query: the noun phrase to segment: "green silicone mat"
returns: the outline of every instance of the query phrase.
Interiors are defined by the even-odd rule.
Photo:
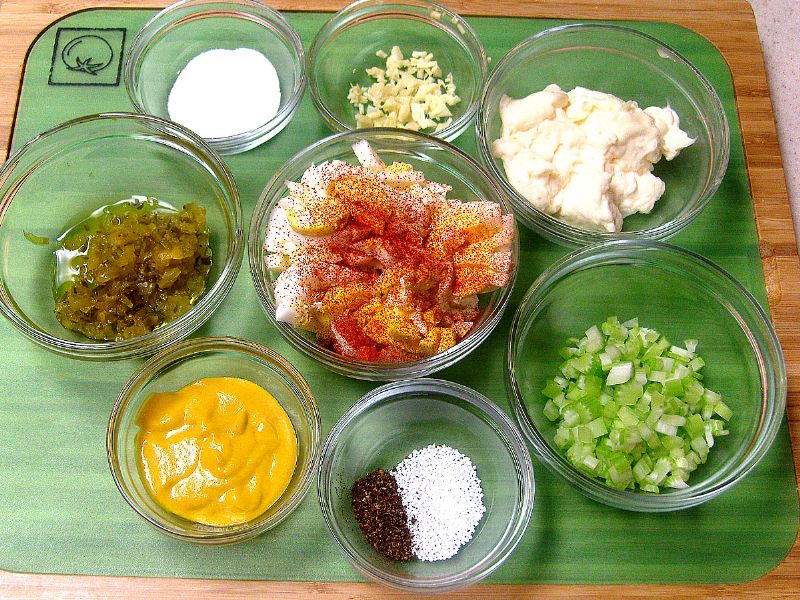
[[[105,447],[107,418],[118,391],[141,360],[92,365],[54,356],[26,340],[4,320],[0,324],[0,539],[0,568],[25,572],[295,580],[356,581],[363,579],[339,553],[324,527],[313,488],[295,513],[279,527],[251,541],[228,547],[202,547],[169,539],[149,527],[121,499],[108,472]],[[763,575],[784,560],[798,530],[798,499],[788,432],[785,422],[774,446],[756,470],[735,488],[702,506],[682,512],[656,515],[629,513],[589,501],[536,462],[536,505],[528,530],[515,552],[488,580],[497,583],[611,583],[742,582]],[[14,149],[36,134],[70,118],[103,111],[132,109],[114,62],[152,10],[95,9],[71,15],[43,32],[29,52],[13,138]],[[765,287],[730,73],[723,58],[707,40],[683,28],[663,23],[630,23],[678,49],[712,81],[723,100],[731,126],[731,165],[718,193],[700,217],[673,242],[708,256],[733,273],[766,306]],[[252,339],[274,348],[298,366],[319,399],[325,432],[355,400],[375,385],[330,374],[291,349],[263,315],[245,265],[232,292],[215,315],[196,335],[232,335]],[[523,229],[520,274],[506,316],[488,341],[457,365],[436,375],[472,386],[508,410],[503,381],[503,347],[516,304],[535,277],[566,251]],[[225,159],[237,178],[247,221],[264,184],[280,163],[329,132],[306,95],[294,120],[278,137],[250,152]],[[472,23],[495,62],[518,41],[562,21],[502,18],[472,18]],[[111,65],[96,75],[71,72],[58,62],[63,46],[82,34],[102,36],[114,50]],[[307,46],[327,15],[294,13],[288,15]],[[474,132],[470,128],[456,143],[474,156]]]

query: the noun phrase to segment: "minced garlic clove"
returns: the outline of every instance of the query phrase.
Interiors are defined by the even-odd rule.
[[[451,108],[461,100],[455,93],[456,88],[451,72],[442,80],[442,71],[432,53],[420,50],[413,51],[407,59],[398,46],[393,46],[389,54],[380,49],[375,55],[386,60],[385,69],[378,66],[367,69],[365,73],[377,81],[367,88],[353,83],[348,92],[348,101],[357,108],[356,121],[358,127],[396,127],[414,130],[432,129],[439,131],[453,122]]]

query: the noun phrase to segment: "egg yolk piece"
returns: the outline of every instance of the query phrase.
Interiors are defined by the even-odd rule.
[[[240,378],[220,377],[200,379],[175,392],[154,393],[147,398],[136,419],[139,430],[136,441],[140,472],[148,490],[155,501],[166,510],[194,522],[217,526],[226,526],[248,522],[262,514],[278,499],[288,486],[297,463],[297,444],[295,431],[286,412],[271,394],[257,384]]]

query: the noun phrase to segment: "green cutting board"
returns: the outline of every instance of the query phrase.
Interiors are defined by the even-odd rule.
[[[108,415],[118,391],[141,360],[92,365],[54,356],[30,343],[4,321],[0,325],[0,551],[0,568],[23,572],[296,580],[355,581],[363,579],[338,552],[323,524],[314,489],[283,525],[251,541],[228,547],[201,547],[167,538],[145,524],[124,502],[113,485],[106,461],[105,438]],[[785,423],[775,444],[760,465],[738,486],[700,507],[672,514],[639,514],[620,511],[588,500],[536,462],[536,505],[528,530],[515,552],[488,580],[497,583],[600,583],[739,582],[759,577],[780,563],[790,549],[798,529],[798,499],[788,432]],[[149,10],[95,9],[68,16],[43,32],[29,51],[13,136],[13,148],[58,123],[87,113],[131,109],[116,61],[141,25],[154,13]],[[664,23],[628,23],[672,45],[698,67],[717,88],[731,124],[731,161],[721,188],[704,213],[673,242],[707,256],[730,271],[767,307],[765,287],[730,72],[723,58],[707,40],[684,28]],[[352,403],[375,385],[333,375],[289,348],[263,314],[245,266],[227,300],[197,335],[232,335],[252,339],[272,347],[298,366],[317,396],[326,432]],[[516,305],[535,277],[566,251],[523,229],[520,274],[505,318],[485,344],[457,365],[436,375],[477,389],[507,410],[503,379],[503,346]],[[237,180],[247,220],[261,190],[277,167],[298,151],[330,133],[306,96],[294,120],[280,135],[255,150],[226,159]],[[472,23],[495,62],[518,41],[563,21],[502,18],[471,18]],[[112,64],[97,77],[74,75],[59,62],[61,47],[82,34],[103,36],[114,50]],[[307,46],[327,15],[294,13],[288,15]],[[474,132],[470,128],[456,143],[475,156]]]

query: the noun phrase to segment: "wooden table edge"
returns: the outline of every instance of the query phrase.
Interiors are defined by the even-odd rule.
[[[673,0],[667,5],[659,0],[568,0],[564,2],[519,3],[514,0],[444,1],[461,14],[574,19],[612,19],[672,22],[687,27],[706,37],[719,49],[731,69],[741,127],[771,312],[785,354],[789,383],[787,408],[796,478],[800,477],[800,264],[762,53],[752,9],[746,0]],[[3,598],[30,597],[104,597],[175,598],[184,596],[190,589],[193,598],[231,597],[254,595],[279,598],[409,597],[402,592],[388,590],[371,583],[338,583],[223,580],[24,574],[0,570],[0,594]],[[481,584],[449,595],[454,598],[490,597],[500,599],[524,596],[593,598],[622,597],[675,598],[762,596],[793,598],[800,587],[800,541],[798,537],[786,557],[774,570],[755,580],[739,584],[619,585],[530,584],[526,585]],[[67,0],[55,3],[41,0],[0,0],[0,33],[5,51],[0,61],[0,148],[9,146],[21,78],[28,50],[42,30],[67,15],[83,9],[105,7],[164,7],[164,0]],[[277,9],[314,11],[335,10],[345,3],[337,0],[275,0],[270,3]]]

